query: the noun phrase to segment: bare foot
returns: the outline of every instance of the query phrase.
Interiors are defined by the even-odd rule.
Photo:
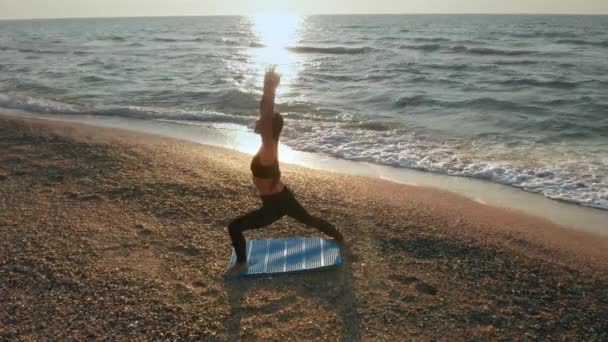
[[[344,238],[343,238],[340,240],[334,239],[341,247],[346,249],[350,249],[352,243]]]
[[[340,245],[342,253],[353,262],[355,262],[359,261],[359,257],[353,253],[352,249],[351,248],[353,244],[353,240],[347,240],[343,238],[342,240],[333,240],[335,241]]]
[[[240,274],[247,266],[247,263],[245,262],[241,263],[237,263],[224,274],[227,276],[231,276]]]

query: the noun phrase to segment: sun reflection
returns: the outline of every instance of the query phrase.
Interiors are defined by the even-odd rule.
[[[287,48],[296,46],[299,40],[303,24],[305,20],[303,16],[287,13],[266,13],[244,18],[243,23],[250,27],[251,33],[258,39],[249,42],[248,46],[244,49],[245,60],[228,62],[229,68],[241,77],[235,84],[243,91],[261,95],[263,82],[264,72],[269,65],[276,65],[281,75],[281,84],[277,91],[278,100],[280,103],[281,96],[289,92],[291,86],[296,78],[302,63],[302,56],[290,52]],[[231,145],[237,150],[250,154],[256,153],[261,144],[260,136],[249,131],[245,132],[240,131],[234,134],[231,139]],[[281,162],[293,163],[297,161],[298,152],[280,143],[279,152]]]
[[[247,132],[240,131],[236,131],[231,135],[230,140],[231,147],[241,152],[254,155],[257,152],[261,145],[261,138],[258,134]],[[283,144],[279,144],[279,157],[281,162],[290,163],[294,163],[298,161],[297,152],[291,148]]]
[[[252,31],[258,39],[258,43],[252,45],[248,52],[255,71],[255,76],[254,83],[261,85],[263,80],[263,72],[267,66],[272,64],[277,65],[278,69],[282,76],[281,81],[281,85],[278,90],[278,96],[286,92],[297,75],[298,68],[301,61],[301,57],[288,51],[287,48],[296,45],[299,38],[299,33],[303,20],[302,16],[286,13],[276,13],[272,14],[259,14],[252,17]]]

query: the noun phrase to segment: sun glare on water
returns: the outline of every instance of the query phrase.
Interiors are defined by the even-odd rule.
[[[272,64],[277,65],[278,69],[282,76],[281,81],[281,85],[278,91],[278,95],[287,90],[295,77],[301,60],[299,56],[290,52],[288,48],[296,45],[299,38],[299,33],[303,20],[301,16],[288,13],[269,13],[267,14],[258,14],[252,17],[252,31],[258,39],[258,43],[252,45],[249,51],[251,57],[251,61],[258,71],[256,74],[256,83],[261,84],[263,77],[263,71],[267,66]]]
[[[261,137],[256,134],[248,133],[250,134],[244,134],[242,132],[235,134],[230,137],[232,148],[245,153],[254,155],[260,147],[261,143]],[[279,148],[279,157],[281,162],[290,163],[296,163],[298,160],[298,154],[290,147],[280,143]]]
[[[261,92],[263,82],[264,72],[269,65],[276,65],[281,77],[281,83],[277,92],[279,102],[282,95],[288,92],[293,81],[297,76],[301,64],[302,58],[296,54],[290,52],[288,48],[296,46],[298,42],[302,24],[304,20],[302,16],[289,13],[266,13],[252,16],[248,18],[251,32],[257,39],[251,43],[246,52],[248,58],[246,64],[239,68],[244,75],[247,86]],[[238,150],[248,153],[255,153],[260,145],[260,137],[251,135],[241,135],[234,140]],[[281,161],[288,162],[295,162],[295,154],[291,148],[281,144],[279,150]],[[289,117],[286,118],[288,124]]]
[[[272,65],[277,65],[277,71],[281,74],[281,83],[277,91],[277,100],[281,102],[281,95],[290,92],[290,87],[297,75],[302,62],[302,57],[289,51],[289,47],[293,47],[297,45],[305,17],[288,13],[275,13],[271,14],[259,14],[245,18],[244,22],[255,39],[251,40],[245,51],[246,60],[232,63],[228,66],[237,74],[243,75],[236,85],[243,91],[261,95],[265,69]],[[250,154],[255,154],[260,146],[260,138],[257,134],[241,132],[235,132],[234,136],[230,137],[232,145],[236,150]],[[289,147],[282,144],[278,146],[280,157],[282,162],[292,163],[296,162],[296,153]],[[287,125],[289,119],[287,114]]]

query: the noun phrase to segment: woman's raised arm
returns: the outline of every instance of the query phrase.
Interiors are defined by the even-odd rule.
[[[271,66],[266,71],[264,79],[264,92],[260,104],[260,133],[262,136],[263,140],[272,139],[272,123],[274,115],[274,110],[276,89],[280,82],[280,75],[275,71],[275,67]]]

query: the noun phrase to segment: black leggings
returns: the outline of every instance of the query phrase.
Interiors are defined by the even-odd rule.
[[[298,202],[294,197],[293,193],[285,186],[281,192],[274,194],[261,197],[263,203],[261,208],[241,216],[237,218],[228,225],[228,229],[237,258],[237,262],[243,263],[247,261],[246,250],[246,241],[243,233],[245,230],[258,229],[269,225],[287,215],[330,236],[338,241],[342,241],[343,237],[341,233],[330,223],[318,217],[313,216],[306,211]]]

